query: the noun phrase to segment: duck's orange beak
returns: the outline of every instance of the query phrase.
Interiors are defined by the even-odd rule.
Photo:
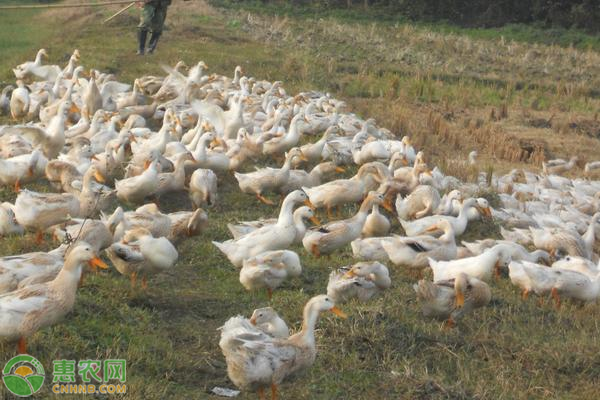
[[[340,173],[344,173],[345,171],[345,169],[341,167],[337,166],[335,168],[335,172]]]
[[[309,219],[313,224],[317,226],[321,225],[321,223],[319,219],[314,216],[310,217]]]
[[[351,269],[343,275],[345,276],[343,277],[348,278],[352,278],[356,276],[356,273]]]
[[[250,322],[252,325],[256,325],[256,320],[253,316],[250,320]]]
[[[395,211],[391,203],[391,200],[388,198],[386,198],[382,204],[382,207],[388,211],[392,213]]]
[[[330,310],[331,312],[340,317],[345,319],[349,316],[348,315],[338,308],[334,306]]]
[[[457,290],[456,296],[455,299],[455,303],[456,307],[460,308],[464,306],[464,294],[461,290]]]
[[[304,202],[305,205],[309,207],[313,210],[315,210],[316,207],[313,205],[309,199],[306,199]]]
[[[97,182],[101,183],[105,183],[106,181],[105,177],[104,177],[100,171],[95,171],[94,176]]]
[[[92,267],[96,267],[104,269],[108,269],[109,268],[107,264],[103,262],[100,258],[96,257],[95,257],[88,261],[88,264]]]
[[[429,232],[434,232],[438,230],[439,229],[437,225],[434,225],[429,227],[424,231]]]

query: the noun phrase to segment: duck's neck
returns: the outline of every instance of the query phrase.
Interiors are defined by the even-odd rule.
[[[288,156],[285,160],[285,161],[281,169],[282,172],[286,172],[290,170],[291,168],[291,161],[292,157]]]
[[[82,265],[78,265],[68,258],[67,258],[63,267],[60,271],[56,277],[50,284],[54,288],[60,291],[71,290],[76,291],[78,284],[80,280],[83,267]]]
[[[596,222],[594,218],[593,217],[586,231],[582,237],[582,238],[584,242],[588,248],[592,248],[594,244],[595,240],[595,228]]]
[[[181,179],[185,180],[185,164],[186,158],[182,157],[175,162],[174,171],[173,173],[175,177]]]
[[[193,156],[198,160],[203,160],[206,158],[207,152],[207,147],[209,142],[209,138],[206,136],[200,138],[197,144],[196,149],[196,154]]]
[[[371,209],[373,204],[371,200],[367,198],[363,202],[360,207],[358,212],[352,218],[356,221],[362,225],[360,226],[364,225],[365,222],[369,212]]]
[[[38,52],[34,61],[35,65],[38,66],[42,64],[42,53],[40,52]]]
[[[319,311],[314,310],[309,306],[305,308],[303,314],[303,321],[302,328],[298,335],[297,335],[302,343],[307,346],[314,347],[315,345],[315,340],[314,333],[317,321],[319,316]]]
[[[304,236],[304,234],[306,231],[306,225],[304,221],[304,217],[302,214],[298,213],[294,213],[293,216],[294,225],[297,231],[300,235],[300,236]]]
[[[288,197],[286,197],[283,202],[280,211],[277,224],[281,226],[282,225],[289,225],[293,223],[293,209],[295,205],[296,201]]]
[[[439,237],[439,240],[443,242],[444,243],[450,244],[454,244],[455,242],[455,238],[454,233],[452,229],[447,228],[446,230],[445,228],[443,235]]]

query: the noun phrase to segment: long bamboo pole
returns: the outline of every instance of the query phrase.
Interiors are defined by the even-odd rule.
[[[128,4],[132,2],[131,0],[114,0],[110,1],[95,3],[72,3],[50,4],[46,4],[14,5],[10,5],[0,6],[0,10],[27,9],[35,9],[58,8],[67,8],[90,7],[98,7],[110,5]]]
[[[128,5],[117,12],[103,21],[103,24],[106,23],[111,20],[123,13],[136,4],[136,1],[132,2]]]

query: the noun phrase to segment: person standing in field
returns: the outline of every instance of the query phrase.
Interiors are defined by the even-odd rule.
[[[140,22],[138,26],[138,55],[144,55],[146,47],[146,40],[148,32],[151,32],[151,36],[148,44],[148,53],[152,54],[156,48],[157,44],[162,32],[167,13],[167,7],[171,4],[171,0],[145,0],[137,2],[138,7],[142,8]]]

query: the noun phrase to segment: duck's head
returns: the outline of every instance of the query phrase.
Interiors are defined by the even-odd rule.
[[[305,307],[305,311],[318,313],[328,311],[333,313],[342,318],[347,318],[347,314],[335,306],[334,302],[329,296],[325,295],[319,295],[310,299],[307,303]]]
[[[308,160],[300,148],[295,147],[291,149],[287,154],[286,152],[286,160],[290,160],[290,161],[294,158],[299,158],[302,162],[307,162]]]
[[[309,220],[315,225],[320,225],[321,223],[316,217],[313,210],[308,206],[302,206],[296,210],[294,214],[298,213],[303,219]]]
[[[310,202],[308,194],[303,190],[299,189],[292,192],[288,194],[284,201],[286,200],[291,201],[292,201],[296,204],[304,203],[307,206],[313,209],[314,209],[314,205]]]
[[[92,247],[88,243],[84,242],[78,242],[68,253],[66,257],[67,261],[65,264],[65,268],[75,268],[80,265],[87,263],[91,268],[96,268],[108,269],[108,267],[96,254]]]
[[[476,199],[476,203],[474,206],[481,214],[483,216],[490,218],[492,217],[491,208],[490,210],[489,202],[484,198],[478,198]]]
[[[381,275],[379,274],[387,275],[389,274],[388,269],[384,265],[379,262],[375,261],[376,262],[360,262],[353,265],[350,269],[344,276],[348,278],[356,277],[356,276],[365,278],[369,280],[373,280],[375,275]]]
[[[265,307],[263,308],[255,309],[250,319],[250,323],[254,325],[259,325],[272,323],[274,321],[279,318],[277,312],[271,307]]]

